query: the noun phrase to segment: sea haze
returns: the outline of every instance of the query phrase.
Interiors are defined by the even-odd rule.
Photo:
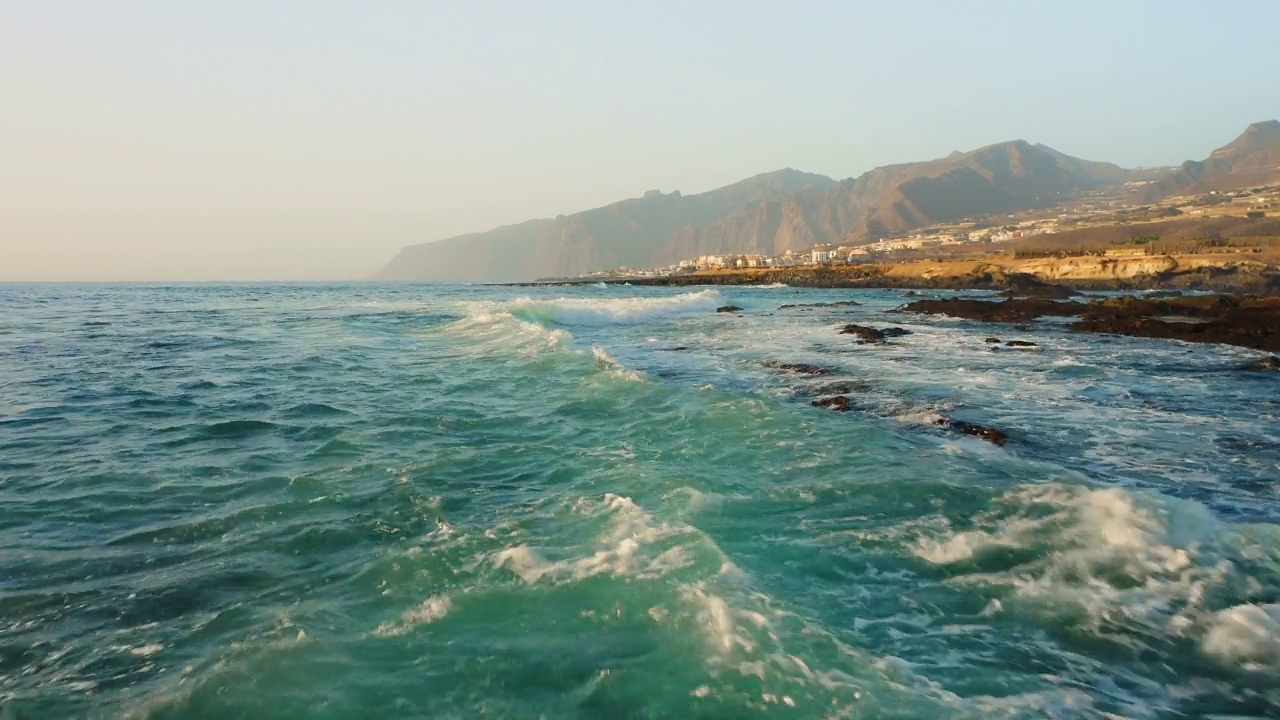
[[[1240,371],[1258,353],[1224,346],[1070,334],[1055,320],[1022,329],[895,312],[905,293],[768,288],[498,287],[396,284],[254,285],[0,285],[0,717],[245,718],[1074,718],[1275,717],[1280,714],[1280,401],[1274,373]],[[910,331],[883,344],[861,344],[837,331],[846,322]],[[1009,436],[1003,447],[955,431],[957,421],[998,428]],[[848,397],[848,413],[810,405],[833,392]],[[800,362],[830,373],[805,375],[780,367]]]

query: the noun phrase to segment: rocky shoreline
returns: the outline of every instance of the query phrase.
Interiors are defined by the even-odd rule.
[[[1060,288],[1023,284],[1020,292],[1010,290],[992,297],[920,298],[889,312],[946,315],[1025,331],[1045,317],[1071,318],[1064,330],[1075,333],[1106,334],[1234,345],[1275,353],[1280,352],[1280,296],[1248,296],[1210,295],[1151,297],[1124,296],[1087,299],[1069,291],[1071,297],[1055,297],[1064,293]],[[870,387],[863,381],[840,379],[835,368],[808,363],[771,360],[763,364],[772,370],[818,382],[796,386],[796,395],[813,407],[839,413],[860,412],[866,409],[857,396]],[[1009,433],[997,427],[938,414],[928,423],[944,432],[970,436],[1000,447],[1011,441]],[[835,329],[839,334],[852,336],[855,343],[877,346],[913,333],[902,327],[845,324]],[[1005,340],[992,336],[983,341],[994,351],[1039,352],[1039,343],[1026,340]],[[1280,370],[1280,355],[1269,354],[1241,364],[1235,371],[1273,373]],[[780,308],[837,307],[847,303],[819,303],[812,306],[785,305]]]
[[[1068,331],[1234,345],[1271,352],[1280,352],[1280,296],[1203,295],[1190,297],[1146,298],[1128,296],[1097,299],[1086,302],[1037,298],[1008,298],[1001,301],[965,298],[921,299],[902,307],[902,312],[945,315],[986,322],[1033,323],[1044,317],[1077,318],[1066,326]]]

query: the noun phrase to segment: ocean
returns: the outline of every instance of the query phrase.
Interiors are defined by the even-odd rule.
[[[904,291],[761,288],[505,287],[409,284],[9,285],[0,297],[0,718],[1029,718],[1280,717],[1280,374],[1239,370],[1258,353],[1235,347],[1067,333],[1057,319],[1023,329],[899,313]],[[843,323],[903,327],[912,333],[870,346],[836,331]],[[949,419],[997,428],[1009,436],[1003,447],[943,427]],[[812,406],[810,401],[836,391],[849,397],[849,413]],[[808,363],[832,371],[824,376],[789,372],[778,363]]]

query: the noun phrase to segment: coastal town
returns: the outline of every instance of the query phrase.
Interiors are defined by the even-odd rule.
[[[1148,203],[1137,202],[1148,181],[1128,182],[1121,189],[1088,193],[1045,209],[1023,211],[997,217],[974,218],[922,228],[907,235],[883,238],[860,244],[819,244],[807,249],[787,251],[779,254],[717,254],[683,259],[664,267],[602,269],[582,274],[577,280],[668,277],[703,271],[780,268],[804,266],[852,265],[901,260],[1025,252],[1028,242],[1040,236],[1054,236],[1071,231],[1122,225],[1131,230],[1128,237],[1136,242],[1123,242],[1096,252],[1110,256],[1132,256],[1160,252],[1158,235],[1144,231],[1144,226],[1176,219],[1189,220],[1220,218],[1259,219],[1280,216],[1280,183],[1245,189],[1175,196]],[[1221,240],[1206,232],[1204,242]]]

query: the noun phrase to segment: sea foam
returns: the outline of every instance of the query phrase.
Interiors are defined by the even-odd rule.
[[[693,314],[701,314],[715,309],[720,301],[720,295],[715,289],[666,297],[646,298],[564,298],[544,300],[525,297],[514,300],[509,305],[511,314],[519,319],[542,323],[554,323],[563,325],[598,326],[639,323],[654,320],[671,319]]]

